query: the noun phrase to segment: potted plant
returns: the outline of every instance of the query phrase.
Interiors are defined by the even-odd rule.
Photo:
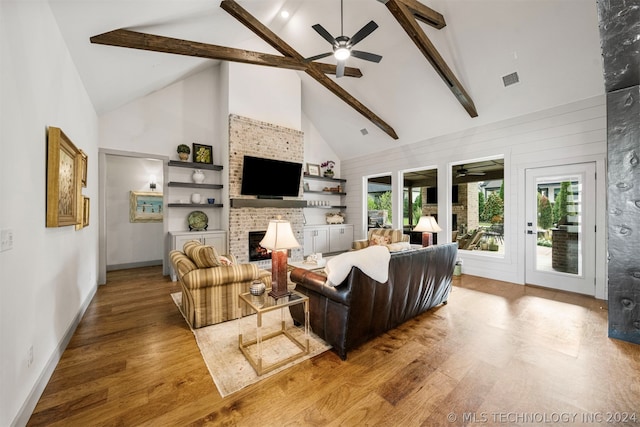
[[[323,174],[325,177],[332,178],[334,177],[334,173],[333,168],[335,166],[335,162],[331,160],[330,160],[323,162],[321,165],[322,168],[326,168]]]
[[[187,161],[189,157],[191,150],[189,146],[185,144],[179,144],[177,148],[177,152],[181,161]]]

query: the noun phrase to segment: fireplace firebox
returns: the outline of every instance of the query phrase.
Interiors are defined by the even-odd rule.
[[[249,231],[248,239],[249,251],[249,262],[268,260],[272,259],[271,258],[271,252],[264,248],[259,244],[266,234],[266,230],[262,231]]]

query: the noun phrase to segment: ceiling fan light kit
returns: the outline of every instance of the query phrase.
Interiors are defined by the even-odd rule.
[[[332,45],[333,49],[333,55],[338,62],[337,64],[336,79],[344,76],[345,61],[351,56],[365,60],[378,63],[382,58],[382,56],[367,52],[355,51],[352,48],[379,27],[373,20],[369,22],[350,38],[344,35],[343,22],[343,0],[341,0],[341,35],[337,37],[333,37],[321,24],[316,24],[312,26],[315,31]],[[332,53],[328,52],[304,59],[307,63],[330,56]]]

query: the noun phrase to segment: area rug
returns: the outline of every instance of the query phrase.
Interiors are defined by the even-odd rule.
[[[263,379],[267,378],[292,366],[329,350],[330,346],[310,331],[309,338],[309,354],[305,355],[286,365],[265,374],[258,376],[238,347],[238,335],[240,331],[247,333],[252,331],[255,335],[256,314],[242,318],[192,330],[204,360],[215,384],[222,397],[227,396]],[[285,338],[277,337],[262,343],[263,363],[269,364],[273,361],[281,360],[301,350]],[[277,329],[280,325],[280,309],[263,315],[263,327],[267,330]],[[286,323],[292,335],[301,341],[305,330],[293,326],[293,321],[288,310],[284,310]],[[181,305],[182,294],[178,292],[170,295],[182,314]],[[255,347],[249,350],[255,352]]]

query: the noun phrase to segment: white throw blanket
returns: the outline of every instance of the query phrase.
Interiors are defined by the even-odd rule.
[[[328,260],[325,269],[328,281],[327,285],[335,286],[343,282],[351,270],[353,266],[357,267],[368,276],[377,281],[383,283],[388,280],[388,269],[390,257],[390,251],[384,246],[374,245],[359,250],[342,253]]]

